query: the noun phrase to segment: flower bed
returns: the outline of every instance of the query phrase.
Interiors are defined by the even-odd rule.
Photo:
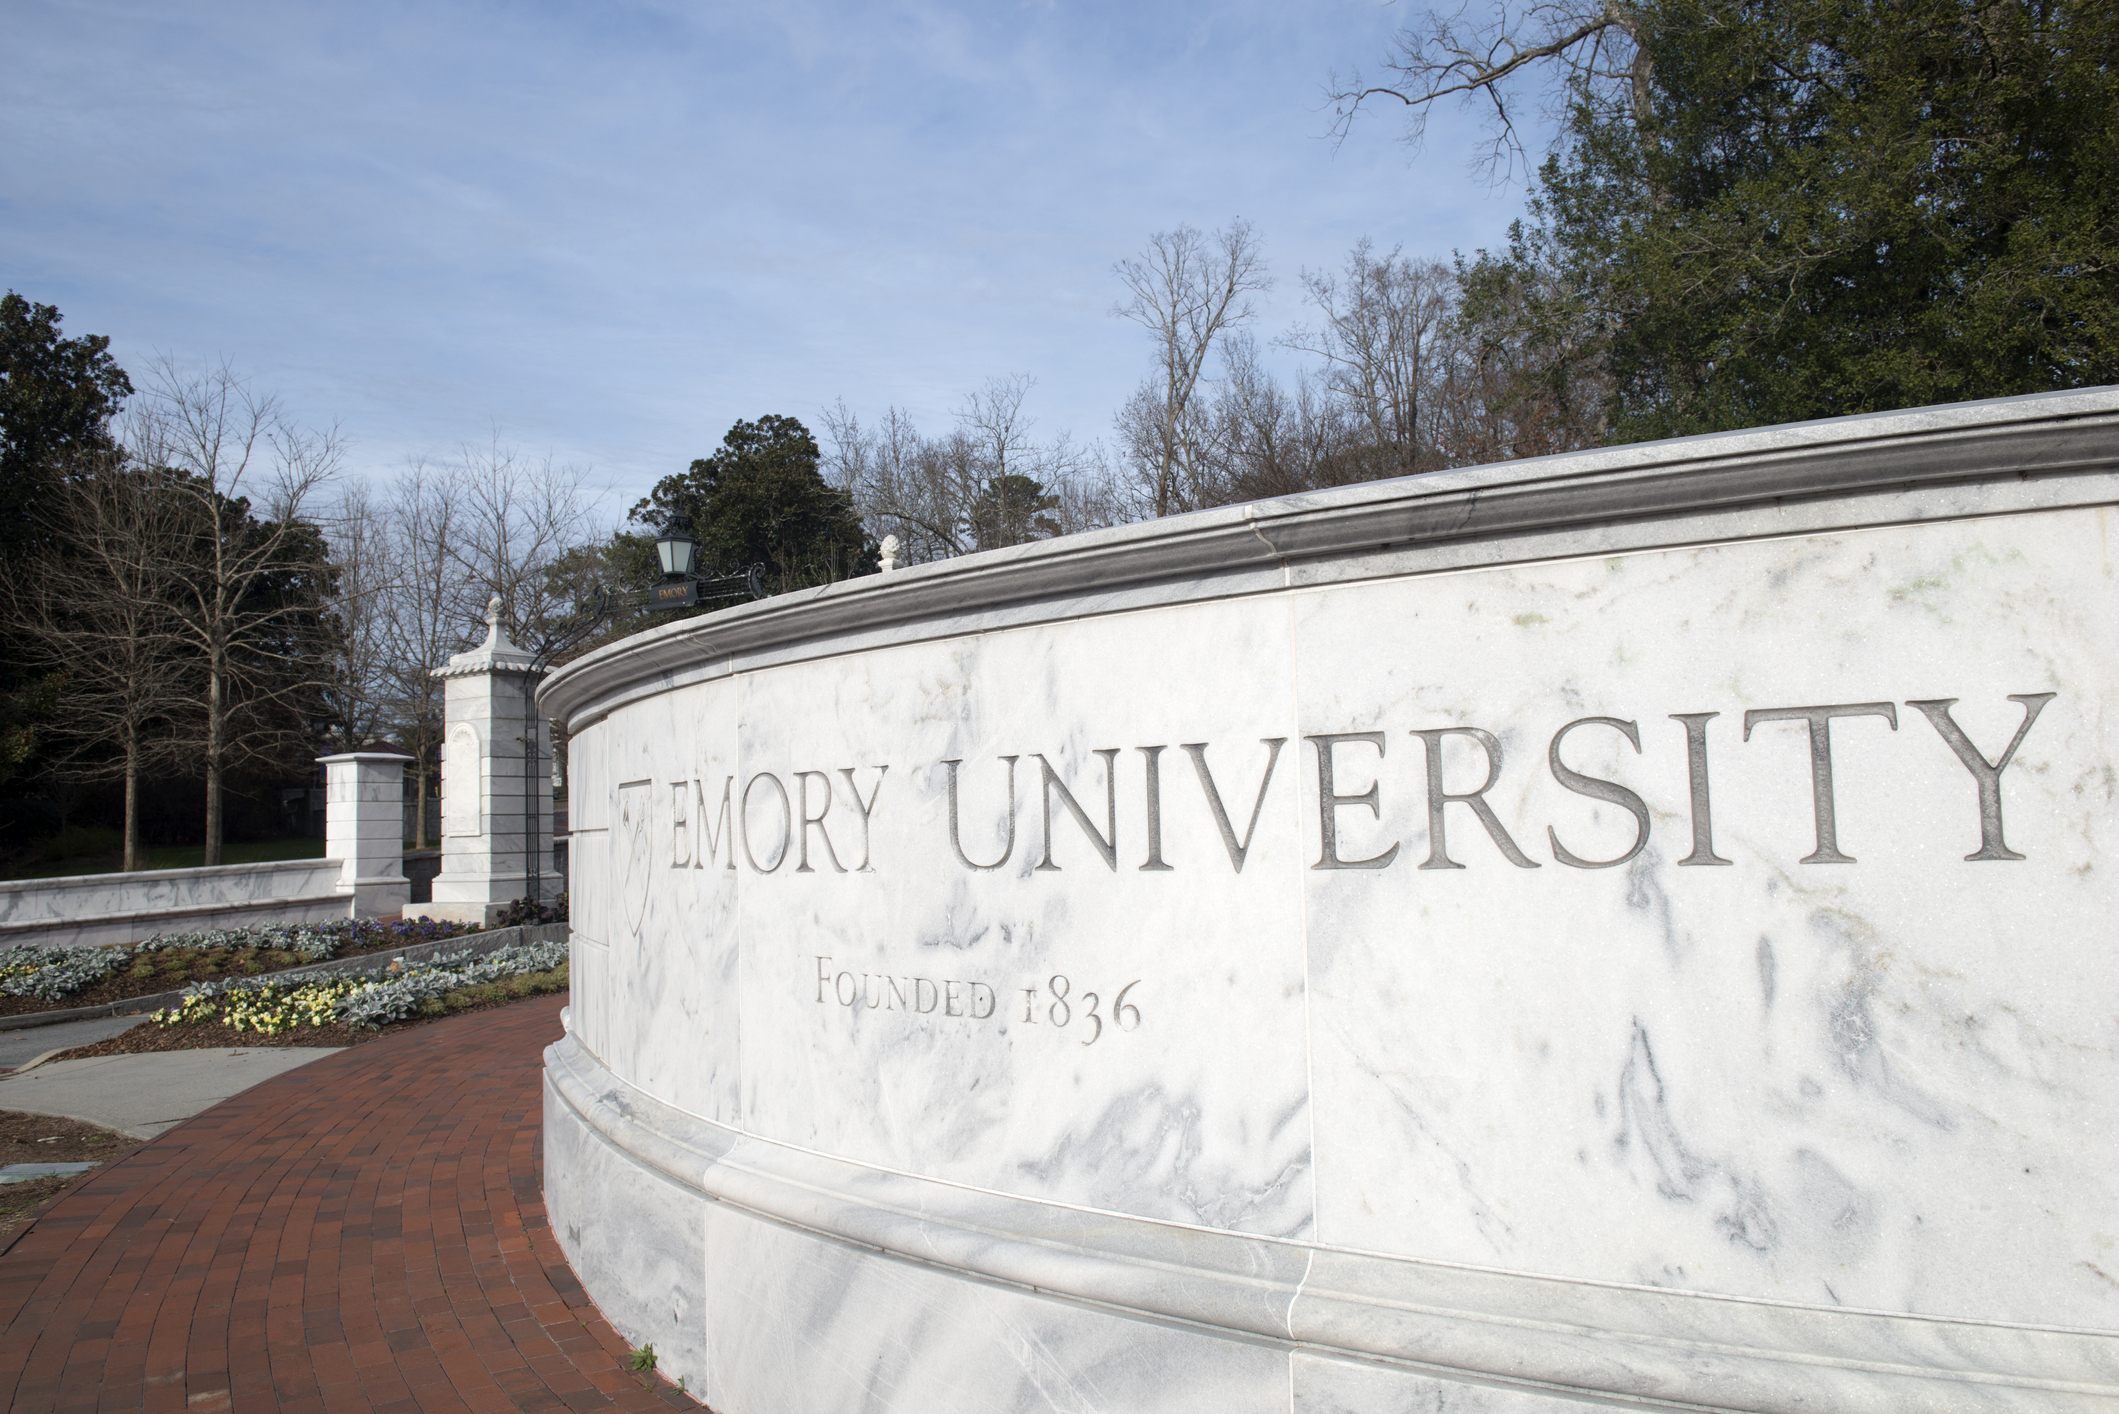
[[[467,952],[439,955],[418,966],[406,967],[399,961],[377,976],[307,978],[290,987],[266,978],[249,977],[194,983],[176,1005],[149,1014],[158,1026],[212,1025],[269,1036],[337,1025],[370,1031],[415,1017],[438,1015],[486,1003],[563,989],[567,984],[568,945],[559,941],[509,945],[479,957]]]
[[[335,958],[400,949],[478,931],[467,925],[421,920],[384,922],[359,920],[321,924],[273,925],[161,935],[140,943],[90,947],[17,947],[0,950],[0,1015],[106,1003],[172,990],[187,983],[234,976],[250,977]]]

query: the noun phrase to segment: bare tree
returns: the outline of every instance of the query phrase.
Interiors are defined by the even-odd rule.
[[[1377,473],[1360,425],[1343,401],[1326,395],[1306,371],[1298,374],[1292,391],[1281,386],[1260,363],[1256,342],[1247,333],[1231,338],[1225,350],[1225,374],[1214,396],[1212,417],[1217,429],[1214,441],[1224,466],[1221,482],[1227,502],[1238,502],[1296,493],[1370,478]]]
[[[39,512],[53,533],[45,537],[24,573],[7,578],[8,610],[31,665],[62,685],[53,734],[64,752],[59,769],[77,779],[120,779],[123,786],[123,870],[139,868],[139,789],[142,773],[175,764],[182,754],[170,715],[172,702],[195,695],[186,679],[198,669],[176,619],[175,604],[184,587],[172,573],[189,543],[191,527],[182,500],[171,492],[162,469],[130,465],[117,453],[90,452],[79,456]]]
[[[336,429],[319,433],[298,428],[288,420],[274,397],[257,394],[225,364],[190,373],[166,357],[152,365],[145,395],[128,408],[124,437],[136,460],[151,468],[186,521],[186,544],[167,567],[176,587],[175,632],[199,661],[198,690],[188,705],[193,744],[206,778],[205,865],[221,863],[225,779],[230,767],[251,760],[284,760],[305,734],[298,712],[315,690],[316,618],[328,584],[321,537],[307,516],[313,498],[341,461],[343,446]]]
[[[901,563],[914,564],[1113,523],[1108,477],[1096,448],[1082,449],[1064,432],[1048,443],[1037,440],[1023,404],[1035,380],[1025,373],[993,378],[966,396],[956,415],[957,427],[941,437],[924,437],[904,412],[891,407],[878,424],[868,428],[841,402],[823,413],[829,479],[846,491],[868,531],[877,538],[896,536]]]
[[[1297,327],[1281,341],[1288,347],[1318,355],[1326,361],[1325,386],[1350,406],[1364,424],[1378,461],[1374,475],[1412,475],[1423,468],[1422,408],[1442,370],[1437,350],[1455,313],[1457,282],[1454,272],[1439,261],[1406,259],[1397,248],[1379,259],[1366,236],[1350,251],[1344,275],[1305,272],[1300,276],[1310,301],[1324,317],[1320,327]]]
[[[1174,418],[1163,391],[1152,379],[1135,388],[1114,419],[1115,438],[1126,465],[1127,519],[1150,519],[1226,503],[1231,499],[1222,450],[1215,439],[1222,430],[1208,399],[1192,396]]]
[[[427,802],[444,730],[444,685],[432,673],[471,641],[464,627],[467,592],[453,550],[457,518],[454,480],[415,460],[391,489],[390,532],[396,559],[387,619],[391,708],[400,742],[414,758],[416,775],[414,847],[428,849]]]
[[[327,733],[337,751],[355,751],[382,734],[392,706],[396,651],[395,608],[401,572],[399,546],[387,513],[370,484],[356,481],[345,487],[322,516],[335,592],[326,621],[330,659],[318,667]]]
[[[938,447],[922,436],[905,411],[888,407],[879,423],[867,427],[840,401],[821,415],[828,449],[826,477],[846,492],[868,532],[879,541],[887,535],[898,539],[900,564],[918,564],[965,553],[962,486],[968,449]]]
[[[1036,381],[1026,373],[991,379],[967,397],[957,416],[959,427],[953,440],[963,445],[951,461],[968,465],[970,473],[961,480],[969,499],[966,516],[973,545],[979,549],[1000,548],[1086,529],[1097,519],[1093,477],[1094,453],[1079,448],[1065,431],[1050,443],[1038,443],[1030,435],[1036,421],[1023,412],[1022,403]]]
[[[465,625],[481,620],[491,595],[502,598],[503,624],[518,641],[533,638],[538,627],[563,616],[572,607],[544,572],[564,554],[594,536],[584,470],[546,458],[531,463],[493,437],[484,448],[465,445],[457,463],[447,469],[448,495],[453,504],[450,535],[443,542],[462,589],[453,609]]]
[[[1217,338],[1254,317],[1249,297],[1271,287],[1259,241],[1249,224],[1238,218],[1210,237],[1187,225],[1153,235],[1145,252],[1114,266],[1129,295],[1111,311],[1144,327],[1155,342],[1157,370],[1121,414],[1121,435],[1137,458],[1150,458],[1153,514],[1168,515],[1179,503],[1181,477],[1201,475],[1185,463],[1196,447],[1188,417]]]

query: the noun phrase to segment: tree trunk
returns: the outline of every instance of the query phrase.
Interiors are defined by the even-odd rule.
[[[125,745],[123,843],[122,872],[134,872],[138,867],[138,813],[137,794],[138,772],[138,745],[136,740],[129,736]]]
[[[427,748],[423,741],[415,750],[415,769],[417,776],[415,827],[415,850],[428,849],[427,824],[428,773],[426,763]]]
[[[205,839],[201,865],[214,866],[222,863],[223,816],[222,783],[223,736],[225,732],[224,677],[220,663],[216,662],[209,666],[207,739],[205,756],[206,786]]]

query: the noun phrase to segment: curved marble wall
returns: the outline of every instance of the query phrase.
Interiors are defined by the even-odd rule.
[[[2115,494],[2119,481],[2119,390],[2095,390],[1661,443],[1364,485],[981,555],[770,600],[626,639],[555,674],[540,701],[570,729],[575,976],[567,1037],[546,1054],[546,1192],[559,1238],[603,1311],[723,1414],[849,1410],[1565,1410],[1589,1401],[1639,1408],[1894,1410],[2103,1407],[2119,1397],[2119,994]]]

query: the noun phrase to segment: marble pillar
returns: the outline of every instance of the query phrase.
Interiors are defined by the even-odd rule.
[[[533,655],[511,643],[500,626],[498,598],[489,605],[487,637],[478,647],[453,656],[435,675],[445,681],[445,723],[442,753],[442,865],[433,885],[431,903],[413,906],[411,915],[453,921],[493,922],[510,902],[527,896],[526,848],[548,848],[551,837],[550,739],[546,719],[532,708],[525,691],[534,674]],[[560,886],[547,863],[541,870],[540,891],[548,897]],[[535,740],[535,768],[526,754],[526,736]]]
[[[402,869],[403,848],[402,833],[405,768],[413,758],[397,753],[357,752],[318,758],[326,771],[326,857],[342,863],[336,890],[349,897],[352,917],[396,919],[408,905],[410,885]]]

